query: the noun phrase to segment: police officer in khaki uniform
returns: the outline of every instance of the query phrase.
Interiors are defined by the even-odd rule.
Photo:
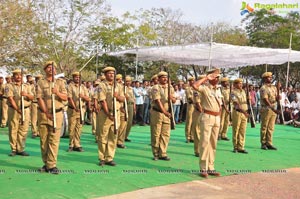
[[[278,97],[277,92],[277,90],[275,86],[271,84],[272,82],[272,73],[270,72],[265,72],[262,76],[264,83],[263,85],[260,89],[261,105],[261,127],[260,131],[261,143],[261,149],[266,150],[270,149],[271,150],[277,150],[277,148],[273,146],[273,135],[275,123],[277,116],[277,99],[280,99],[280,94]]]
[[[128,119],[126,129],[125,141],[128,142],[132,141],[129,139],[128,139],[132,125],[133,121],[133,117],[135,114],[136,107],[135,106],[135,96],[133,92],[133,88],[131,87],[132,79],[130,76],[128,76],[125,78],[126,88],[126,94],[125,96],[127,101],[128,113]]]
[[[203,113],[200,119],[200,153],[199,157],[200,171],[200,176],[206,178],[210,175],[216,176],[220,176],[220,173],[215,171],[214,165],[217,143],[218,136],[219,132],[220,122],[221,107],[222,95],[217,85],[219,81],[220,73],[220,69],[213,69],[208,71],[208,75],[204,78],[194,83],[193,87],[200,92],[201,103],[203,111]],[[209,82],[207,85],[201,86],[207,79]]]
[[[80,83],[80,79],[81,77],[79,72],[74,72],[72,73],[73,81],[68,86],[67,90],[68,96],[68,111],[67,109],[68,118],[69,130],[68,128],[69,134],[69,147],[68,152],[75,151],[82,152],[84,151],[80,143],[80,138],[82,131],[82,127],[85,121],[84,119],[86,108],[85,104],[90,101],[89,94],[87,89],[83,84],[79,85]]]
[[[25,150],[25,144],[29,126],[30,114],[30,107],[31,101],[34,97],[31,91],[31,87],[26,84],[22,83],[22,74],[20,68],[12,72],[13,74],[14,82],[5,86],[5,96],[8,100],[8,113],[9,135],[9,139],[11,148],[11,152],[9,156],[21,155],[22,156],[30,156]],[[23,113],[22,111],[22,103],[24,107]],[[22,100],[22,96],[24,97],[23,102]]]
[[[38,117],[40,110],[38,107],[38,104],[36,96],[37,84],[38,81],[42,78],[43,78],[43,75],[39,74],[35,76],[35,80],[33,92],[34,96],[34,98],[31,105],[31,122],[32,138],[37,138],[35,137],[39,136],[39,124],[40,118]]]
[[[97,116],[96,107],[95,103],[99,103],[98,102],[94,100],[94,98],[97,87],[98,86],[100,82],[96,80],[94,81],[93,82],[93,92],[92,90],[90,98],[93,99],[91,102],[92,116],[92,134],[95,135],[95,139],[97,143],[96,131],[97,125],[97,119],[96,121]]]
[[[44,70],[46,74],[45,78],[38,81],[37,86],[37,97],[38,103],[40,110],[40,122],[39,126],[40,138],[40,143],[42,158],[44,165],[43,167],[39,169],[42,173],[46,171],[53,174],[58,174],[59,172],[58,168],[56,167],[57,163],[57,159],[60,139],[60,135],[63,119],[63,114],[64,102],[67,101],[67,92],[65,83],[63,79],[52,79],[52,74],[56,74],[56,63],[52,61],[47,61],[44,66]],[[54,130],[53,121],[53,115],[55,114],[56,119],[56,127]],[[54,103],[52,101],[52,94],[56,95]],[[53,105],[55,105],[55,112],[54,114],[52,110]],[[54,86],[52,89],[52,85],[52,81],[54,81]],[[52,68],[52,63],[53,65],[53,71]]]
[[[243,79],[237,78],[239,79],[234,80],[234,88],[231,94],[231,98],[233,103],[233,107],[234,107],[232,115],[232,132],[233,148],[233,152],[236,153],[242,153],[247,154],[248,152],[244,149],[245,143],[245,138],[247,123],[247,117],[248,119],[249,115],[247,112],[247,99],[246,94],[242,87],[243,87]]]
[[[193,99],[193,91],[192,86],[194,82],[195,78],[193,77],[191,77],[187,80],[189,81],[189,85],[186,89],[186,98],[188,103],[187,104],[186,120],[185,127],[185,131],[186,143],[193,142],[194,140],[194,138],[191,132],[192,114],[194,110]]]
[[[7,97],[3,95],[2,104],[2,113],[1,128],[5,128],[7,126],[8,112],[8,108]],[[11,76],[7,76],[5,77],[6,83],[4,84],[4,88],[5,87],[11,83],[12,81]]]
[[[124,102],[125,99],[122,87],[117,82],[115,86],[115,92],[114,89],[114,84],[115,68],[111,67],[105,67],[102,72],[105,74],[105,80],[98,85],[96,100],[100,102],[100,110],[98,120],[99,118],[99,132],[97,129],[98,137],[98,153],[100,162],[99,163],[100,166],[107,165],[114,166],[117,164],[113,160],[115,153],[117,141],[118,132],[114,132],[113,103],[113,98],[116,97],[116,109],[117,129],[119,128],[120,122],[120,104]]]
[[[228,110],[230,101],[229,99],[230,95],[229,80],[227,77],[223,77],[221,80],[221,87],[222,85],[221,92],[223,97],[222,104],[221,121],[220,126],[219,139],[227,141],[231,140],[227,137],[227,133],[229,124],[229,118],[230,110]]]
[[[4,80],[3,76],[0,76],[0,122],[2,119],[2,102],[4,91],[4,87],[5,89],[4,84]]]
[[[153,160],[159,160],[157,159],[169,161],[171,159],[167,155],[167,149],[170,137],[170,133],[171,127],[170,123],[171,113],[168,112],[168,75],[165,71],[158,72],[159,84],[153,86],[151,90],[151,94],[152,98],[150,114],[151,144],[152,146]],[[171,91],[171,100],[173,104],[177,100],[174,96],[174,89],[170,87]]]
[[[30,106],[30,121],[32,134],[32,138],[34,138],[38,136],[39,135],[37,127],[37,109],[38,107],[36,97],[36,90],[34,80],[31,75],[27,75],[26,77],[27,81],[26,84],[31,88],[31,92],[33,93],[34,98],[31,103]]]
[[[126,102],[120,104],[120,125],[118,133],[117,146],[119,148],[126,148],[125,143],[124,145],[125,140],[125,136],[126,132],[127,124],[128,123],[126,119],[125,121],[125,111],[126,113],[128,118],[128,110],[125,110],[125,108],[124,103],[128,103]],[[123,84],[122,80],[122,76],[121,74],[117,74],[116,76],[116,80],[120,87],[122,87],[123,89],[124,95],[125,93],[125,92]]]

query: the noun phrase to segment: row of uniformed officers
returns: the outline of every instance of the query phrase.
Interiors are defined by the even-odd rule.
[[[88,102],[94,105],[93,129],[98,147],[99,166],[107,165],[115,166],[114,158],[116,147],[123,148],[125,140],[130,141],[128,138],[135,108],[135,100],[131,86],[131,77],[125,77],[125,87],[121,84],[122,78],[118,77],[118,83],[114,86],[114,77],[116,72],[113,67],[107,67],[102,70],[105,77],[102,82],[95,82],[95,91],[90,94],[84,85],[80,85],[80,72],[73,73],[73,82],[66,87],[65,81],[59,78],[54,80],[52,87],[52,74],[56,72],[56,63],[48,62],[44,65],[45,78],[39,80],[34,88],[28,84],[22,84],[22,75],[20,70],[13,71],[14,82],[6,84],[3,93],[3,99],[8,101],[9,138],[11,149],[11,156],[18,155],[29,156],[25,151],[25,142],[29,125],[29,109],[31,102],[38,108],[37,130],[32,132],[39,132],[42,157],[44,164],[40,170],[56,174],[60,172],[56,167],[60,135],[63,119],[63,111],[68,101],[69,136],[70,138],[68,151],[83,151],[80,142],[80,138],[82,126],[82,119],[80,115],[80,101],[84,104]],[[248,153],[244,148],[247,119],[248,117],[246,95],[242,87],[242,79],[235,79],[234,88],[229,97],[229,90],[228,78],[221,78],[222,90],[218,86],[220,74],[219,69],[214,69],[203,75],[195,82],[190,78],[190,85],[186,90],[188,102],[190,100],[187,113],[192,109],[191,122],[187,118],[186,129],[186,139],[194,141],[194,151],[199,160],[201,176],[206,177],[210,175],[219,176],[214,167],[214,163],[218,136],[220,135],[221,139],[228,140],[226,135],[229,123],[229,108],[230,98],[233,103],[232,121],[233,135],[233,152]],[[172,94],[168,97],[168,74],[163,71],[151,79],[156,83],[151,90],[151,98],[150,123],[153,160],[170,160],[167,151],[170,135],[170,121],[171,115],[169,111],[168,98],[175,103],[174,90],[170,88]],[[276,149],[272,144],[272,137],[276,116],[275,112],[276,98],[276,93],[271,83],[272,73],[263,73],[265,84],[261,89],[262,109],[261,149]],[[113,98],[116,99],[117,126],[118,132],[114,130]],[[56,128],[53,128],[52,95],[55,94],[55,106]],[[22,122],[22,114],[20,106],[22,96],[24,100],[24,119]],[[125,113],[124,104],[125,100],[128,107],[127,121],[125,121]],[[31,125],[35,125],[35,121],[31,121]],[[188,95],[191,90],[192,96]],[[82,107],[84,112],[86,107]]]

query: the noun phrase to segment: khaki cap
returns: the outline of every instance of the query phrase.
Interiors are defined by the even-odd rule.
[[[57,68],[57,64],[53,61],[48,61],[44,64],[44,68],[43,66],[44,70],[47,66],[52,65],[53,62],[54,67]]]
[[[107,66],[109,67],[105,67],[102,71],[104,73],[108,72],[109,71],[115,71],[115,68],[113,67]]]
[[[262,78],[268,77],[272,76],[272,72],[266,72],[262,74]]]
[[[237,83],[242,83],[243,81],[243,79],[239,78],[236,79],[232,82]]]
[[[162,72],[159,72],[157,76],[160,78],[162,76],[168,76],[168,73],[164,71],[160,71]]]

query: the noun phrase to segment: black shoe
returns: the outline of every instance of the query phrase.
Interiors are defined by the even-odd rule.
[[[113,161],[108,161],[110,162],[105,162],[105,165],[114,166],[116,166],[116,163]]]
[[[270,150],[277,150],[277,148],[272,145],[267,145],[269,146],[265,146]]]
[[[190,141],[191,140],[186,140],[186,143],[189,143]]]
[[[38,135],[32,135],[32,139],[35,139],[37,136]]]
[[[15,157],[17,153],[14,151],[13,151],[9,154],[8,155],[13,157],[14,155]]]
[[[234,148],[233,153],[237,153],[238,151],[239,150],[235,149]]]
[[[127,138],[126,137],[125,142],[131,142],[131,140]]]
[[[261,148],[261,149],[265,150],[268,150],[268,147],[266,145],[262,145]]]
[[[221,140],[230,141],[230,139],[226,137],[222,138],[221,139]]]
[[[47,165],[43,165],[43,167],[39,168],[38,171],[41,172],[48,172],[48,170],[46,166]]]
[[[159,157],[159,161],[160,160],[170,161],[170,158],[167,156],[163,157]]]
[[[73,151],[73,147],[69,147],[67,150],[67,152],[72,152]]]
[[[99,162],[99,166],[104,166],[105,165],[105,161],[103,160],[102,160]]]
[[[127,147],[125,145],[121,144],[117,144],[117,148],[121,148],[125,149]]]
[[[216,170],[208,170],[207,173],[209,175],[217,177],[221,176],[221,174],[220,173],[215,171]]]
[[[57,167],[53,167],[55,168],[48,169],[48,173],[53,174],[59,174],[60,172],[60,171]]]
[[[199,157],[199,154],[197,153],[196,152],[195,157]]]
[[[192,139],[188,140],[192,143],[194,143],[194,140]]]
[[[247,154],[249,153],[245,150],[237,150],[238,153],[242,153]]]
[[[25,151],[21,152],[18,152],[15,154],[23,156],[28,156],[30,155],[26,152]]]
[[[81,147],[74,147],[73,150],[79,152],[84,152],[83,148]]]

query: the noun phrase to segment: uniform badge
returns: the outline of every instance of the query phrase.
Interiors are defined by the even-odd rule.
[[[9,92],[9,88],[7,87],[6,86],[4,92],[7,93]]]
[[[194,97],[195,97],[199,96],[198,92],[194,92]]]
[[[230,95],[231,99],[235,99],[235,96],[232,92]]]
[[[152,91],[153,94],[157,93],[159,91],[157,89],[153,88]]]
[[[100,87],[99,88],[98,86],[97,91],[99,94],[102,90],[102,88]]]

